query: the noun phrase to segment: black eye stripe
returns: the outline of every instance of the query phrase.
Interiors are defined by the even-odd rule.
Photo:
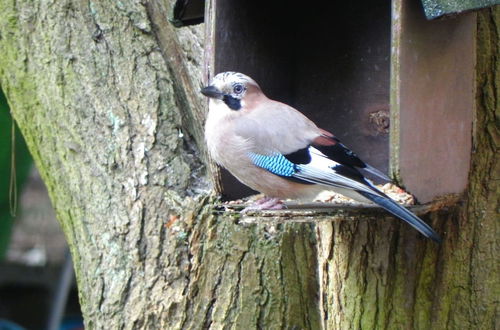
[[[232,96],[228,95],[224,95],[223,100],[230,109],[235,110],[240,110],[241,108],[241,101],[238,99]]]

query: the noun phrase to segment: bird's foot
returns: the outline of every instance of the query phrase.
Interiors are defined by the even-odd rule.
[[[258,200],[253,204],[245,208],[240,212],[244,214],[251,211],[268,210],[277,210],[285,208],[285,206],[281,200],[277,198],[264,197],[264,198]]]

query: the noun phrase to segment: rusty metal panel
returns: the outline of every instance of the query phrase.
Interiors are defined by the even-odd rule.
[[[450,193],[460,193],[466,188],[470,161],[473,113],[475,108],[474,97],[475,87],[474,78],[476,17],[473,12],[453,19],[427,22],[421,10],[419,0],[394,0],[393,5],[393,28],[391,94],[391,170],[409,191],[416,195],[420,202],[427,202],[438,196]]]
[[[457,14],[468,11],[487,7],[500,4],[500,0],[421,0],[422,2],[427,19],[433,19],[444,16],[449,15]]]

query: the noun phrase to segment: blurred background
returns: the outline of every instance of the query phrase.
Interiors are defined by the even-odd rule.
[[[29,329],[84,329],[82,321],[72,266],[64,236],[55,217],[46,189],[34,165],[25,143],[17,127],[13,130],[9,107],[4,95],[0,89],[0,330]]]

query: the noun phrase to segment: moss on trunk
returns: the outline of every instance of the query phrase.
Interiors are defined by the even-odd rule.
[[[498,41],[500,20],[498,7],[479,12],[477,77],[478,89],[473,161],[469,189],[461,204],[429,214],[427,219],[444,234],[445,242],[440,246],[425,240],[414,231],[385,216],[367,214],[354,221],[323,215],[309,223],[269,220],[244,223],[229,214],[213,213],[214,198],[209,195],[205,172],[202,140],[203,102],[195,92],[201,80],[203,29],[197,28],[172,29],[166,20],[170,2],[57,1],[45,6],[24,0],[0,0],[0,82],[45,183],[73,254],[85,324],[87,328],[166,328],[170,329],[219,328],[313,329],[324,328],[495,328],[497,308],[498,276],[498,150],[498,98],[499,78]]]

